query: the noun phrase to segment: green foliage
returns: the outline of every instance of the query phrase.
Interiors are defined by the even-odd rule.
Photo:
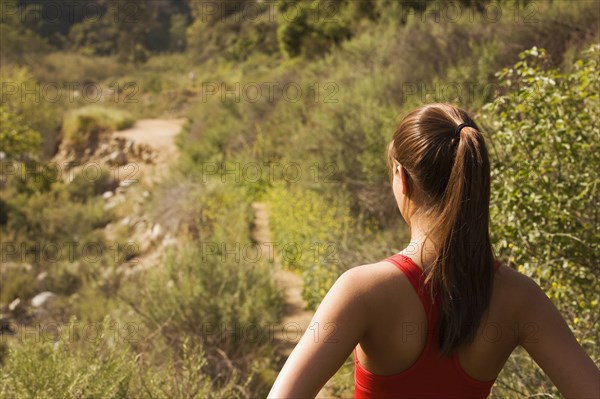
[[[282,1],[271,19],[272,3],[216,0],[217,12],[208,14],[202,2],[94,2],[106,13],[99,20],[45,21],[36,26],[18,21],[18,14],[8,14],[0,23],[1,83],[15,84],[19,91],[3,98],[0,107],[2,150],[14,158],[34,156],[41,143],[46,156],[53,155],[63,114],[65,139],[82,151],[100,135],[132,121],[121,109],[136,116],[180,115],[185,111],[192,121],[177,141],[182,154],[179,170],[186,179],[163,185],[166,210],[182,219],[173,221],[186,237],[180,249],[168,251],[161,266],[125,281],[111,258],[87,263],[76,250],[73,262],[32,261],[32,272],[3,271],[0,302],[27,298],[44,289],[62,295],[52,316],[63,321],[71,314],[86,322],[96,322],[108,315],[138,321],[141,342],[113,347],[122,356],[97,375],[109,345],[97,352],[87,343],[58,344],[55,353],[33,341],[0,343],[2,397],[35,396],[25,390],[35,363],[40,375],[30,389],[64,389],[54,396],[103,397],[264,397],[275,375],[271,342],[201,329],[211,322],[226,327],[277,322],[281,298],[271,278],[269,262],[240,260],[226,250],[250,243],[251,200],[264,199],[271,205],[270,222],[283,264],[305,278],[304,298],[314,309],[340,273],[350,267],[375,261],[401,248],[405,232],[385,175],[384,151],[399,115],[427,101],[450,101],[475,111],[495,97],[496,71],[514,63],[520,51],[535,46],[547,48],[541,60],[529,51],[516,66],[500,73],[502,96],[482,112],[493,132],[494,156],[493,232],[500,258],[538,280],[557,304],[580,341],[597,362],[598,326],[593,323],[599,300],[592,284],[597,278],[598,229],[592,211],[597,203],[598,81],[596,53],[578,62],[579,49],[597,40],[598,8],[594,2],[530,2],[502,2],[504,14],[494,25],[481,12],[488,0],[460,0],[473,8],[457,21],[433,18],[440,2],[421,0],[404,3],[394,0]],[[24,166],[27,178],[10,176],[0,198],[0,234],[18,245],[95,242],[111,255],[101,228],[116,218],[96,195],[113,182],[104,178],[89,183],[79,175],[68,185],[48,179],[44,163],[32,162]],[[80,95],[71,103],[22,98],[23,85],[71,82],[98,82],[103,89],[133,82],[140,91],[133,103],[120,104],[117,112],[100,105],[69,112],[86,102]],[[494,398],[557,393],[526,354],[519,350],[514,352],[493,391]],[[228,89],[248,83],[273,82],[298,85],[303,91],[298,102],[284,98],[279,90],[268,100],[266,88],[257,102],[215,94],[206,101],[200,82],[225,83]],[[303,178],[289,183],[275,167],[275,175],[253,181],[243,176],[243,168],[252,163],[266,167],[264,162],[298,166]],[[348,361],[332,381],[332,393],[344,397],[352,394],[352,363]],[[111,14],[121,9],[126,17],[138,6],[144,10],[133,19],[110,20]],[[256,20],[249,20],[245,5],[262,12]],[[207,162],[218,168],[206,181]],[[163,51],[180,51],[187,45],[186,54],[154,54]],[[41,270],[49,273],[41,283],[34,278]],[[198,74],[194,83],[187,77],[190,71]],[[92,391],[77,391],[87,383]],[[228,184],[220,185],[223,171]],[[461,90],[456,96],[452,84]]]
[[[95,339],[76,338],[66,331],[62,331],[55,343],[51,336],[38,335],[10,348],[7,358],[0,374],[0,395],[7,398],[20,397],[51,398],[124,398],[129,397],[129,387],[132,373],[135,368],[133,357],[125,345],[120,345],[110,339],[114,330],[110,328],[108,317],[97,329],[99,333]],[[82,348],[80,342],[84,341],[93,341]]]
[[[340,254],[349,243],[350,236],[355,232],[356,224],[350,212],[347,200],[342,198],[325,200],[316,192],[295,186],[286,187],[284,183],[278,183],[267,193],[266,198],[270,206],[270,224],[275,240],[279,244],[276,250],[284,266],[302,273],[304,280],[303,296],[309,308],[315,309],[339,275],[350,265],[340,264]]]
[[[60,259],[78,259],[81,255],[81,250],[87,242],[103,245],[103,240],[93,231],[106,225],[111,220],[111,213],[104,210],[103,200],[98,197],[91,199],[84,203],[76,203],[71,201],[70,195],[63,183],[55,183],[49,191],[16,194],[4,198],[10,210],[7,222],[3,229],[4,236],[18,247],[31,248],[29,259],[43,264],[46,258],[43,254],[47,245],[52,246],[52,259],[54,259],[54,246],[60,247]],[[77,251],[68,243],[77,243]],[[17,251],[17,256],[22,252]]]
[[[0,65],[15,62],[31,61],[35,62],[35,58],[42,54],[51,50],[51,47],[46,39],[27,28],[21,21],[21,17],[17,10],[17,0],[2,0],[2,6],[3,14],[0,23]]]
[[[113,175],[107,170],[103,168],[100,171],[99,176],[92,176],[88,177],[83,173],[74,173],[74,176],[72,180],[67,186],[67,190],[69,193],[71,200],[77,202],[85,202],[105,192],[114,190],[118,185],[118,181],[115,180]]]
[[[72,46],[80,53],[87,56],[98,55],[113,55],[117,50],[117,40],[119,33],[116,24],[113,23],[113,18],[109,17],[94,19],[87,19],[73,26],[70,30],[68,36]]]
[[[205,372],[208,362],[204,348],[199,343],[191,343],[189,338],[181,346],[181,356],[171,356],[166,366],[161,368],[160,372],[149,368],[141,376],[144,392],[140,397],[148,396],[154,398],[167,399],[176,398],[180,399],[189,398],[244,398],[249,396],[250,380],[244,379],[235,370],[226,381],[219,381]]]
[[[126,65],[119,64],[115,56],[91,56],[76,52],[59,51],[46,54],[40,55],[35,64],[29,66],[32,75],[39,81],[44,82],[58,83],[62,88],[63,99],[71,101],[78,105],[82,97],[76,98],[65,84],[70,82],[73,86],[73,90],[81,91],[89,81],[96,83],[107,81],[109,88],[112,83],[110,79],[124,74],[131,68]],[[69,95],[73,96],[75,101],[69,99]],[[60,103],[54,104],[61,106],[66,104]],[[106,90],[103,86],[102,89]]]
[[[34,153],[38,153],[41,140],[40,133],[27,126],[24,116],[7,111],[4,106],[0,106],[0,147],[8,158],[16,158],[23,154]]]
[[[12,267],[4,266],[3,270],[0,270],[0,304],[8,304],[19,297],[23,302],[36,294],[36,285],[35,276],[26,267],[13,265]]]
[[[243,0],[234,1],[218,0],[209,4],[200,2],[190,2],[193,21],[187,29],[186,36],[187,48],[194,58],[200,61],[207,61],[213,57],[222,57],[226,60],[237,62],[246,60],[252,53],[274,54],[278,52],[278,48],[275,34],[277,27],[272,10],[273,4]]]
[[[280,294],[272,278],[272,272],[266,248],[256,248],[249,238],[251,211],[247,196],[242,188],[229,185],[208,185],[200,198],[194,198],[194,202],[202,204],[200,211],[193,214],[192,227],[202,241],[189,240],[180,244],[177,249],[168,250],[161,262],[161,266],[145,275],[141,287],[134,284],[126,294],[127,302],[141,315],[147,328],[151,330],[158,330],[169,346],[179,347],[186,337],[195,337],[203,346],[210,359],[225,359],[209,361],[204,369],[210,375],[221,380],[224,375],[235,378],[235,374],[252,379],[255,390],[264,391],[272,381],[262,382],[247,359],[259,359],[272,338],[272,326],[277,323],[281,301]]]
[[[597,255],[600,250],[600,238],[597,214],[600,155],[600,96],[600,75],[597,63],[600,48],[596,44],[586,52],[584,58],[575,62],[571,72],[565,73],[547,66],[547,51],[535,47],[521,54],[514,67],[504,69],[498,74],[506,93],[484,108],[492,134],[494,153],[491,218],[495,248],[501,258],[520,271],[534,278],[554,301],[588,352],[593,355],[600,332],[595,316],[600,298],[596,285],[599,276]],[[540,374],[531,368],[520,372],[520,380],[527,380],[520,390],[529,390],[533,381],[540,381]],[[546,389],[552,391],[551,385],[546,384]],[[506,377],[515,382],[514,376]]]
[[[80,108],[67,114],[63,122],[63,126],[62,131],[64,140],[70,143],[79,150],[97,144],[102,134],[110,133],[118,130],[122,130],[133,125],[134,121],[130,114],[125,111],[93,105]]]
[[[40,144],[46,146],[55,143],[58,128],[60,122],[56,106],[43,98],[39,82],[35,80],[28,68],[11,64],[0,68],[0,82],[2,86],[2,97],[0,103],[0,142],[2,149],[10,158],[25,153],[35,156],[40,154],[42,148]]]
[[[183,51],[186,46],[186,30],[188,23],[188,17],[184,14],[175,14],[170,17],[170,25],[169,37],[170,41],[169,48],[174,51]]]
[[[279,18],[283,19],[278,28],[277,33],[280,50],[289,57],[296,57],[303,54],[309,57],[326,53],[331,46],[336,45],[351,37],[352,31],[350,27],[351,23],[341,12],[340,5],[345,8],[348,2],[330,3],[329,7],[319,0],[311,1],[300,1],[293,5],[286,3],[281,4],[280,8],[283,15]],[[363,16],[358,13],[354,17],[358,19]],[[358,4],[365,4],[359,0]]]

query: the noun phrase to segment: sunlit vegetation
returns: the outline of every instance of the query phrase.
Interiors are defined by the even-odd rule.
[[[436,101],[454,102],[472,113],[486,132],[492,159],[492,233],[497,256],[506,264],[534,278],[557,305],[577,337],[596,363],[600,362],[598,311],[598,173],[600,162],[599,12],[596,1],[559,2],[461,0],[462,15],[449,18],[449,1],[343,0],[329,4],[314,0],[289,0],[276,2],[212,1],[217,11],[208,14],[203,1],[79,1],[95,14],[84,19],[81,8],[72,17],[52,21],[31,17],[44,12],[44,1],[0,0],[1,6],[30,15],[24,19],[9,11],[0,22],[0,75],[4,91],[0,103],[0,178],[0,233],[3,247],[0,262],[0,314],[46,290],[57,295],[53,308],[45,314],[20,313],[18,326],[31,328],[36,322],[94,324],[101,333],[92,341],[80,330],[72,336],[0,336],[0,397],[158,397],[264,397],[277,373],[277,359],[266,327],[281,320],[282,300],[269,260],[232,259],[223,248],[252,243],[252,201],[267,203],[276,253],[283,266],[303,276],[306,306],[314,310],[337,277],[350,267],[377,261],[403,248],[408,237],[390,190],[384,153],[398,119],[418,104]],[[132,276],[125,273],[133,255],[115,256],[113,250],[127,247],[129,230],[118,226],[116,237],[106,237],[106,225],[116,225],[125,215],[123,209],[107,209],[101,195],[114,184],[107,169],[92,181],[76,175],[72,182],[53,177],[51,160],[60,145],[72,144],[82,153],[94,141],[140,118],[186,117],[189,121],[177,139],[179,150],[168,179],[157,187],[150,212],[176,215],[178,244],[163,251],[158,266]],[[494,386],[492,397],[560,396],[552,384],[522,350],[515,352]],[[331,391],[343,398],[353,395],[352,364],[347,363],[332,380]],[[258,339],[206,330],[206,326],[256,326]],[[103,255],[91,263],[81,250],[89,242],[101,247]],[[62,261],[48,259],[43,248],[58,243]],[[216,249],[206,258],[207,243],[219,243]],[[22,94],[36,89],[42,97]],[[80,243],[73,252],[68,243]],[[67,0],[52,2],[67,7]],[[54,100],[57,86],[62,96]]]

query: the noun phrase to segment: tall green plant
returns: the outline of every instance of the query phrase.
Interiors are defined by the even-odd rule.
[[[600,147],[600,73],[597,60],[600,53],[600,46],[595,45],[585,52],[583,58],[575,62],[571,71],[566,73],[546,66],[548,58],[545,50],[536,48],[523,52],[514,67],[504,69],[497,74],[506,93],[484,107],[486,123],[492,128],[493,155],[491,220],[496,252],[502,260],[538,281],[559,308],[579,340],[598,362],[598,339],[600,332],[597,317],[599,296],[596,284],[599,274],[597,255],[600,251],[600,234],[598,214]],[[505,384],[530,395],[541,389],[554,393],[553,385],[546,383],[546,388],[538,388],[544,380],[537,368],[524,366],[532,361],[519,358],[502,376]],[[520,373],[512,373],[515,367],[521,367]]]

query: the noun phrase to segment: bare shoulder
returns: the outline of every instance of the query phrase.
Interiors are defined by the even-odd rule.
[[[341,275],[338,281],[343,283],[348,291],[352,291],[354,295],[359,295],[362,299],[373,307],[377,308],[383,303],[389,303],[390,298],[397,298],[414,291],[407,277],[395,266],[391,263],[386,261],[379,261],[379,262],[357,266],[349,269]]]
[[[515,301],[523,304],[522,300],[530,300],[544,294],[538,284],[530,277],[520,272],[505,265],[503,265],[497,270],[494,282],[494,289],[500,296],[512,298]]]
[[[498,269],[494,283],[492,298],[492,304],[498,313],[518,324],[520,333],[519,340],[522,341],[527,338],[523,335],[530,330],[533,325],[539,326],[541,322],[541,318],[556,312],[555,306],[540,286],[532,278],[509,267],[503,265]]]
[[[391,284],[393,285],[402,279],[408,281],[402,272],[390,262],[386,261],[379,261],[379,262],[357,266],[347,270],[342,276],[353,282],[355,284],[360,285],[363,290],[368,291],[375,289],[383,289]]]

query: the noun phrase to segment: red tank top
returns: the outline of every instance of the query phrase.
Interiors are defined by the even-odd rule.
[[[427,313],[428,335],[425,346],[421,354],[414,364],[407,369],[397,374],[391,375],[376,375],[363,368],[359,362],[354,348],[355,377],[355,398],[460,398],[487,398],[495,379],[490,381],[479,381],[469,376],[462,368],[455,351],[448,357],[438,357],[439,351],[439,346],[434,329],[428,326],[435,326],[440,316],[440,302],[436,301],[432,304],[429,295],[423,288],[425,276],[420,267],[413,262],[409,257],[401,254],[396,254],[384,260],[394,264],[405,274],[416,291]],[[496,261],[494,267],[494,272],[499,268],[500,263]]]

